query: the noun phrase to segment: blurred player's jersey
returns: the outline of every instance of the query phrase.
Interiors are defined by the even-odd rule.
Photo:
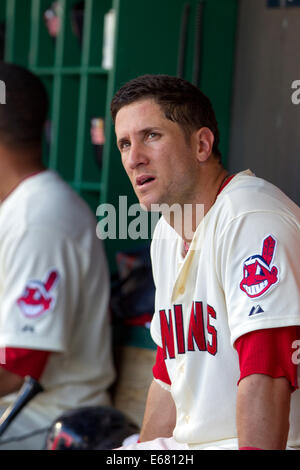
[[[40,380],[45,392],[36,396],[28,406],[41,417],[55,417],[64,410],[79,406],[96,405],[106,405],[110,403],[107,390],[114,379],[111,345],[110,321],[108,311],[110,289],[108,268],[102,242],[96,237],[96,220],[86,203],[54,172],[47,170],[25,180],[0,204],[0,346],[52,351]],[[10,395],[0,400],[0,406],[5,406],[13,400],[16,395]]]

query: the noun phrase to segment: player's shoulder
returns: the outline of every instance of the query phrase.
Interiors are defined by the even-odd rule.
[[[92,226],[93,230],[96,223],[96,218],[87,204],[55,171],[47,170],[28,180],[23,192],[22,204],[25,221],[26,226],[44,226],[52,230],[67,232],[72,236],[76,236],[78,232],[86,231]]]
[[[251,170],[246,170],[235,175],[217,198],[216,208],[226,216],[237,217],[241,215],[253,212],[270,212],[280,214],[284,214],[300,221],[300,209],[282,190],[272,183],[255,175]]]

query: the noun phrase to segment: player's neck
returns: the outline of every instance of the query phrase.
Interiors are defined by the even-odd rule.
[[[221,188],[229,176],[227,170],[220,167],[209,174],[209,171],[202,175],[202,176],[197,193],[194,195],[193,200],[186,201],[184,205],[178,205],[177,210],[173,210],[163,214],[165,219],[184,241],[187,247],[191,242],[197,228],[205,216],[214,204]]]
[[[23,155],[19,155],[15,152],[10,152],[1,147],[0,148],[0,202],[3,202],[19,185],[22,181],[31,176],[44,170],[45,169],[40,159],[36,156],[28,156],[25,151]]]

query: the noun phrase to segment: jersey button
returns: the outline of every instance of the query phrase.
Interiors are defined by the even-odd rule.
[[[187,424],[188,424],[190,420],[190,416],[189,415],[185,415],[184,419],[186,423]]]

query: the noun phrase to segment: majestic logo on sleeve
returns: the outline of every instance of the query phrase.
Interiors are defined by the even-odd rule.
[[[27,283],[23,292],[21,296],[17,299],[17,303],[23,314],[27,317],[31,318],[35,318],[40,316],[54,307],[55,302],[55,298],[53,295],[53,290],[57,283],[59,279],[59,273],[55,270],[53,270],[48,273],[45,282],[43,282],[36,280],[32,280]]]
[[[240,284],[240,288],[251,298],[256,298],[261,296],[267,292],[270,288],[272,286],[278,282],[278,268],[272,264],[271,266],[276,247],[276,240],[270,235],[263,240],[262,255],[254,255],[250,257],[244,262],[243,271],[243,278]]]

